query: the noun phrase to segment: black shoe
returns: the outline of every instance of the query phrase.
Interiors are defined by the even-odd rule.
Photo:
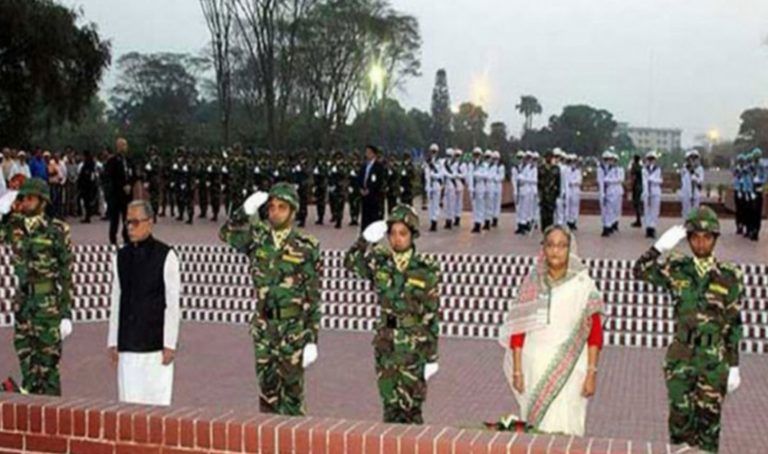
[[[451,230],[452,228],[452,224],[451,220],[446,220],[444,228],[448,230]]]
[[[520,235],[525,233],[525,229],[523,225],[524,224],[518,224],[517,230],[514,232],[516,235]]]
[[[461,218],[460,217],[456,217],[453,223],[455,227],[459,227],[460,226],[460,222]]]
[[[497,226],[498,228],[498,219],[496,218],[495,217],[492,221],[492,227],[496,228]]]
[[[303,220],[298,222],[298,227],[300,228],[304,228],[305,226],[305,220],[304,222]]]
[[[640,228],[642,225],[640,221],[638,220],[631,224],[631,227],[636,228]]]
[[[480,233],[481,231],[480,223],[475,223],[473,228],[471,232],[472,233]]]
[[[437,221],[431,221],[431,225],[429,230],[430,232],[434,232],[437,231]]]
[[[737,225],[736,232],[737,235],[741,235],[743,232],[743,227],[741,225]]]
[[[192,225],[193,223],[193,221],[191,220],[187,220],[186,223],[188,225]]]
[[[349,226],[357,226],[360,224],[356,221],[351,221],[349,224]]]
[[[321,220],[317,220],[315,223],[315,225],[324,225],[323,221]]]
[[[184,219],[181,217],[176,217],[175,220],[177,221],[181,221]]]
[[[218,217],[217,216],[213,216],[211,220],[212,222],[216,222],[218,221]]]
[[[646,228],[645,237],[648,238],[654,238],[653,229],[651,228]]]
[[[341,220],[338,220],[335,224],[335,228],[337,229],[341,229],[342,227]]]
[[[486,220],[483,227],[483,230],[490,230],[490,220]]]
[[[612,228],[613,232],[618,232],[619,230],[619,221],[615,222],[611,228]]]
[[[85,224],[89,224],[91,223],[90,219],[83,219],[82,218],[81,223]]]
[[[609,237],[611,233],[611,232],[610,228],[606,227],[604,227],[602,232],[601,237]]]

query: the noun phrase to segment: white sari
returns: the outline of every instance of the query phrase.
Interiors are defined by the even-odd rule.
[[[576,255],[572,254],[569,259],[569,269],[565,277],[550,287],[546,278],[546,268],[543,256],[539,257],[538,265],[526,278],[521,285],[517,300],[512,305],[508,322],[501,328],[499,341],[506,350],[503,368],[521,411],[521,419],[540,431],[584,436],[588,400],[582,396],[582,390],[588,367],[587,343],[592,323],[592,315],[603,311],[602,298],[587,269]],[[513,353],[510,347],[510,335],[521,332],[515,317],[519,316],[514,306],[534,301],[546,301],[548,309],[539,326],[525,328],[526,337],[522,353],[522,371],[526,392],[518,393],[513,386]]]

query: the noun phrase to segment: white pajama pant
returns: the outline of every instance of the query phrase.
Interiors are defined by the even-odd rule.
[[[651,194],[643,199],[644,211],[644,226],[647,228],[656,228],[658,220],[660,214],[661,194]]]
[[[433,189],[428,192],[428,210],[430,222],[431,221],[435,222],[439,220],[440,212],[440,189]]]
[[[562,225],[566,224],[566,201],[567,201],[565,196],[560,196],[556,201],[555,224]]]
[[[473,219],[474,223],[483,223],[485,219],[485,204],[486,196],[485,191],[481,192],[475,191],[474,196],[472,201],[473,209]]]
[[[580,192],[573,192],[568,196],[567,211],[567,222],[577,224],[580,212]]]
[[[454,213],[454,217],[457,218],[461,217],[463,211],[463,207],[464,189],[463,188],[455,190],[456,197],[455,198]]]
[[[162,351],[144,353],[126,352],[119,352],[117,373],[118,383],[118,397],[120,402],[167,406],[171,404],[173,387],[174,363],[164,366],[162,362]]]
[[[456,192],[455,188],[451,185],[446,185],[443,196],[443,206],[444,216],[446,220],[452,220],[455,216],[454,211],[456,207]]]

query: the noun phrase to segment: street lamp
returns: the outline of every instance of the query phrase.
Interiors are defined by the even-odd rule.
[[[371,67],[368,75],[371,85],[373,93],[379,93],[383,98],[383,91],[386,73],[383,67],[378,63],[374,63]]]

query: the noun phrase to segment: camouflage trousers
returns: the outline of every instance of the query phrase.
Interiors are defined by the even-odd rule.
[[[361,210],[361,203],[362,201],[360,193],[355,191],[350,193],[349,200],[349,211],[350,217],[352,222],[358,222]]]
[[[32,394],[36,394],[57,396],[61,395],[59,364],[62,352],[62,345],[59,327],[61,319],[59,315],[39,314],[26,314],[22,311],[15,311],[15,320],[14,345],[18,357],[22,378],[22,387]],[[56,298],[49,296],[34,296],[23,302],[26,307],[36,307],[45,306],[56,307]]]
[[[381,329],[377,334],[374,340],[375,352],[375,362],[379,393],[383,407],[383,422],[388,423],[423,424],[422,405],[426,399],[427,387],[424,377],[424,370],[426,363],[420,356],[400,330]]]
[[[541,230],[542,232],[546,230],[546,228],[554,224],[554,216],[556,208],[556,202],[546,202],[542,200],[540,203],[540,212]]]
[[[715,355],[695,354],[692,359],[666,359],[665,372],[669,404],[669,418],[668,422],[670,438],[673,444],[685,443],[710,452],[717,452],[719,443],[721,411],[724,398],[726,393],[729,368],[727,364]]]
[[[332,220],[340,223],[342,221],[345,201],[345,193],[342,191],[335,191],[330,193],[330,198],[329,196],[331,212]]]
[[[254,348],[256,372],[260,389],[259,402],[261,412],[292,416],[303,416],[306,412],[304,400],[304,371],[302,360],[304,342],[300,338],[300,324],[292,322],[286,322],[268,323],[263,320],[252,321],[251,330]]]

